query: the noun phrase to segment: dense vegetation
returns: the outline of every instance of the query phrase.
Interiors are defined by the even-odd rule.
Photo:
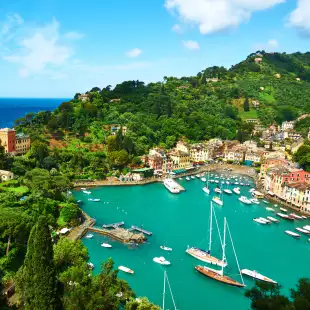
[[[15,281],[19,303],[28,309],[105,309],[118,309],[118,305],[124,305],[126,309],[152,309],[147,300],[141,299],[140,303],[131,298],[135,296],[126,283],[118,279],[111,261],[104,263],[100,275],[90,277],[86,263],[88,258],[87,251],[81,243],[59,238],[56,232],[61,227],[78,225],[83,219],[81,212],[68,192],[72,182],[77,179],[102,179],[111,175],[117,175],[141,164],[140,156],[148,152],[149,148],[156,145],[166,148],[172,148],[177,140],[184,137],[192,142],[206,140],[215,137],[244,141],[250,137],[254,126],[244,122],[248,118],[257,118],[266,126],[286,120],[292,120],[305,113],[310,113],[310,53],[280,54],[269,54],[262,52],[262,64],[255,63],[256,54],[251,55],[244,61],[228,70],[222,67],[208,68],[191,77],[165,77],[163,82],[146,84],[140,81],[126,81],[115,86],[95,87],[87,92],[88,101],[80,100],[77,93],[70,102],[64,102],[53,112],[45,111],[29,114],[14,123],[17,130],[30,135],[32,142],[30,151],[24,156],[10,157],[5,154],[4,149],[0,144],[0,169],[10,170],[17,176],[15,180],[0,184],[0,274],[3,284],[7,287]],[[310,169],[309,147],[305,146],[296,156],[306,169]],[[297,123],[297,130],[306,136],[310,125],[308,118]],[[111,127],[119,127],[115,134],[111,136]],[[120,290],[124,293],[122,298],[114,298]],[[37,251],[45,252],[46,256],[42,259]],[[254,101],[259,101],[259,107],[254,107]],[[126,135],[121,134],[124,128],[128,129]],[[131,300],[125,305],[126,299]]]
[[[310,279],[303,278],[298,281],[296,288],[290,290],[291,299],[281,294],[281,287],[278,285],[269,284],[267,283],[257,282],[255,287],[246,291],[245,296],[251,300],[251,308],[254,310],[310,310]]]

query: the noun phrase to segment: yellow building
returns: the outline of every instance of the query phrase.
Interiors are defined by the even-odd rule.
[[[173,169],[184,169],[192,167],[192,165],[190,155],[189,153],[178,150],[173,150],[169,155],[173,163]]]
[[[27,153],[30,148],[31,142],[30,137],[22,133],[18,134],[16,134],[16,138],[15,151],[18,155]]]

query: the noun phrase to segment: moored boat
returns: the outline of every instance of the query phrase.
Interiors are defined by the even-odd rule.
[[[215,192],[219,194],[223,193],[222,192],[221,189],[217,187],[217,188],[214,189],[214,193]]]
[[[274,212],[275,210],[274,209],[270,207],[266,207],[266,210]]]
[[[203,177],[204,178],[201,178],[202,183],[203,182],[206,182],[207,180],[207,179]]]
[[[172,248],[171,248],[164,246],[160,246],[161,249],[167,251],[172,251]]]
[[[223,206],[223,201],[218,197],[216,196],[212,198],[212,201],[218,205]]]
[[[203,190],[206,194],[210,194],[210,189],[208,187],[204,187]]]
[[[281,207],[280,210],[283,212],[287,212],[287,209]]]
[[[195,179],[195,176],[191,176],[191,179]]]
[[[269,202],[265,200],[262,201],[266,204],[269,204]]]
[[[296,229],[295,227],[296,230],[304,234],[309,235],[310,233],[310,231],[302,228],[297,227]]]
[[[279,220],[274,218],[270,216],[267,216],[267,219],[274,223],[279,223],[280,221]]]
[[[267,224],[271,224],[272,222],[269,220],[263,217],[259,217],[259,219],[263,221]]]
[[[256,280],[258,280],[269,283],[276,284],[277,284],[277,282],[259,273],[254,270],[253,271],[248,269],[242,269],[241,272],[244,276],[245,275],[249,276]]]
[[[238,188],[233,188],[233,192],[238,195],[240,195],[240,188],[236,187]]]
[[[238,198],[239,201],[245,204],[250,205],[251,203],[251,202],[247,197],[243,196],[239,197],[241,198]]]
[[[188,177],[185,178],[187,179],[185,180],[190,181],[190,178]]]
[[[133,274],[134,274],[134,271],[131,269],[127,267],[123,266],[119,266],[118,269],[126,273]]]
[[[89,198],[88,201],[93,202],[100,202],[100,199]]]
[[[86,190],[83,190],[83,193],[89,195],[91,194],[91,192]]]
[[[306,216],[302,215],[301,217],[304,219],[308,219]]]
[[[227,194],[232,194],[232,191],[228,189],[224,189],[223,192]]]
[[[160,257],[154,257],[153,260],[155,262],[162,265],[170,265],[171,263],[163,257],[162,256]]]
[[[249,200],[254,204],[260,204],[259,200],[257,198],[253,198]]]
[[[101,243],[101,247],[108,248],[112,248],[112,245],[111,245],[107,243]]]
[[[277,217],[278,216],[282,218],[287,220],[294,221],[294,218],[293,218],[286,214],[282,213],[277,213]]]
[[[296,215],[298,214],[292,213],[288,215],[290,215],[290,216],[296,219],[301,220],[302,218],[303,217]]]
[[[253,222],[254,221],[260,224],[266,225],[267,224],[266,221],[264,221],[259,218],[253,218]]]
[[[179,194],[180,192],[180,188],[178,184],[179,183],[177,183],[172,179],[165,179],[164,181],[164,185],[171,193],[175,194]]]
[[[304,226],[303,225],[303,229],[309,230],[310,232],[310,226],[308,225]]]
[[[93,238],[93,234],[88,234],[84,237],[87,239],[92,239]]]
[[[295,238],[300,238],[300,235],[294,232],[287,230],[285,230],[285,232],[286,234]]]
[[[93,263],[89,262],[88,264],[87,262],[87,265],[90,270],[94,269],[94,267],[95,267]]]

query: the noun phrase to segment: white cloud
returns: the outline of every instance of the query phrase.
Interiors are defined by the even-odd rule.
[[[137,57],[141,55],[143,51],[139,48],[135,48],[131,50],[126,53],[127,56],[133,58]]]
[[[242,23],[248,21],[253,13],[256,11],[264,10],[272,7],[278,4],[285,2],[285,0],[165,0],[165,7],[171,12],[176,13],[182,22],[200,26],[199,27],[201,34],[208,34],[219,31],[238,26]]]
[[[15,13],[14,14],[8,15],[4,22],[0,23],[0,37],[2,36],[9,35],[10,32],[17,27],[23,24],[23,19],[19,14]]]
[[[4,59],[10,62],[20,65],[19,72],[20,77],[26,77],[37,74],[46,75],[55,78],[62,76],[64,76],[56,71],[63,66],[73,56],[73,49],[64,43],[65,36],[60,36],[60,25],[58,21],[54,19],[50,24],[40,28],[33,29],[32,34],[20,40],[19,45],[15,53],[5,56]]]
[[[278,51],[280,46],[279,42],[275,39],[270,39],[265,43],[256,44],[253,49],[256,50],[264,50],[268,52],[274,52]]]
[[[290,14],[289,19],[289,25],[295,27],[299,30],[304,33],[310,34],[310,1],[308,0],[298,0],[297,4],[297,8]]]
[[[187,41],[182,41],[183,45],[188,49],[193,50],[199,50],[200,48],[199,43],[196,41],[189,40]]]
[[[176,24],[172,27],[172,31],[173,31],[179,34],[183,33],[183,32],[182,28],[180,24]]]
[[[83,34],[76,32],[69,32],[65,34],[64,33],[64,37],[65,39],[74,40],[79,40],[83,38],[84,36]]]

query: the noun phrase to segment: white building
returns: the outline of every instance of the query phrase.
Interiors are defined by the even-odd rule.
[[[3,170],[0,170],[0,179],[1,181],[5,181],[12,180],[14,178],[14,174],[12,172]]]
[[[281,127],[281,131],[290,130],[294,129],[294,121],[286,121],[282,123]]]

